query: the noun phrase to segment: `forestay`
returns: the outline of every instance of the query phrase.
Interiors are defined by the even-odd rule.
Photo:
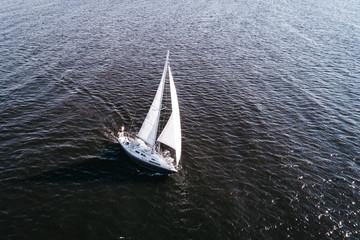
[[[169,52],[168,52],[161,80],[154,99],[145,119],[140,130],[137,135],[140,138],[153,147],[154,147],[156,138],[159,120],[160,116],[160,112],[162,103],[163,93],[165,83],[166,73],[167,68],[168,64]]]

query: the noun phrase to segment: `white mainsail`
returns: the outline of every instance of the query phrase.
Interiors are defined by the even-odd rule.
[[[138,132],[137,136],[153,147],[154,147],[156,139],[157,132],[159,120],[162,101],[163,93],[164,88],[169,56],[169,51],[168,51],[165,64],[164,69],[160,83],[154,99],[145,119],[139,132]]]
[[[176,89],[175,86],[170,67],[168,65],[171,97],[172,111],[171,115],[165,127],[160,135],[158,139],[158,141],[174,149],[176,153],[176,166],[177,166],[180,160],[181,154],[181,135],[180,114],[179,107]]]

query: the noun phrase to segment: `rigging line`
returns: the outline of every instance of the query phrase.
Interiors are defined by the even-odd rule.
[[[170,56],[168,56],[168,59],[166,69],[167,67],[166,73],[167,79],[165,79],[165,86],[167,82],[167,87],[165,87],[165,89],[164,97],[165,101],[166,101],[164,105],[165,105],[164,110],[162,122],[161,124],[162,124],[161,128],[163,129],[165,126],[167,121],[166,120],[167,113],[169,100],[170,84],[169,86],[170,80],[170,74],[169,70],[170,64]],[[171,103],[171,100],[170,101]]]
[[[160,122],[159,134],[161,132],[165,126],[166,120],[166,118],[165,118],[167,115],[168,106],[166,106],[166,105],[169,101],[169,91],[168,87],[165,87],[163,101],[163,105],[165,105],[165,106],[162,107],[163,114],[161,115],[163,116]],[[168,81],[165,81],[165,85],[166,83]],[[165,104],[164,103],[165,101]],[[161,128],[161,131],[160,130]]]
[[[165,118],[167,115],[167,108],[168,108],[167,104],[169,101],[169,90],[170,92],[169,85],[169,71],[168,71],[170,64],[170,59],[169,52],[168,50],[167,60],[166,73],[165,75],[164,90],[162,107],[161,111],[163,111],[162,117],[163,115],[162,121],[160,121],[159,128],[162,129],[161,132],[165,126],[166,119]],[[165,86],[168,85],[167,87]],[[165,101],[165,105],[164,103]],[[159,133],[160,135],[160,132]]]

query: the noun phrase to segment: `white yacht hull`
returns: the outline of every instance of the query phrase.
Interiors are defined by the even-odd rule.
[[[150,146],[146,145],[142,140],[138,139],[134,139],[127,136],[126,137],[124,133],[120,133],[118,141],[127,155],[132,161],[141,166],[150,170],[158,173],[169,174],[176,173],[178,172],[174,165],[173,166],[174,159],[169,157],[166,158],[155,151],[153,153]]]

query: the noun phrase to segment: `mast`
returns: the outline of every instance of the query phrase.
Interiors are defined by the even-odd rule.
[[[161,142],[174,149],[175,151],[176,159],[175,157],[176,162],[176,166],[178,166],[180,160],[181,154],[181,134],[180,115],[179,106],[176,89],[175,86],[171,71],[170,66],[168,66],[169,74],[170,89],[171,93],[171,98],[172,112],[168,121],[165,127],[158,138],[158,141]]]

